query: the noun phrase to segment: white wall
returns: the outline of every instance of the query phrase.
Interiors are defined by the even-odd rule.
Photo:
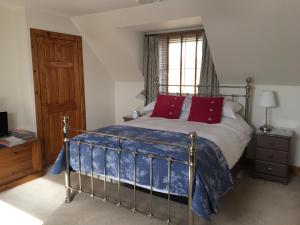
[[[142,6],[128,8],[74,17],[71,19],[75,24],[94,50],[96,54],[114,80],[120,82],[135,81],[142,81],[141,61],[142,55],[143,33],[138,31],[144,30],[147,27],[157,27],[161,24],[168,24],[171,26],[178,24],[183,25],[181,20],[188,24],[190,20],[194,22],[196,16],[198,20],[198,25],[202,24],[199,9],[199,0],[189,0],[187,5],[186,1],[178,0],[173,0],[171,1],[163,1],[158,3],[141,5]]]
[[[0,86],[0,110],[5,110],[9,112],[9,128],[23,128],[36,131],[35,110],[34,93],[29,28],[34,28],[71,34],[80,35],[80,33],[69,18],[29,9],[25,9],[21,7],[11,7],[9,8],[1,6],[0,9],[0,27],[1,31],[0,40],[0,75],[1,79]],[[85,40],[83,38],[83,50],[84,72],[87,124],[87,129],[94,129],[114,122],[114,83],[103,66]]]
[[[115,122],[118,123],[122,122],[122,117],[129,114],[133,111],[135,110],[139,110],[143,107],[144,103],[143,101],[135,98],[135,96],[141,92],[144,88],[144,86],[143,82],[115,82]]]
[[[1,31],[0,40],[0,69],[1,67],[0,76],[0,110],[8,111],[9,115],[9,128],[25,128],[33,130],[35,129],[35,120],[32,114],[34,110],[31,98],[33,94],[31,91],[25,91],[32,81],[32,76],[28,81],[29,70],[28,49],[26,31],[26,23],[25,10],[22,8],[0,8],[0,27]]]
[[[115,86],[113,81],[101,63],[94,54],[94,53],[87,43],[84,40],[83,51],[84,64],[85,84],[85,99],[86,109],[87,129],[96,129],[100,127],[110,125],[114,123],[115,117],[115,106],[114,102],[115,90]]]
[[[84,72],[85,94],[87,129],[94,129],[114,123],[114,84],[112,79],[89,45],[83,36],[83,56]],[[30,9],[26,10],[28,21],[28,27],[70,34],[79,35],[81,34],[71,20],[67,17],[50,14]]]

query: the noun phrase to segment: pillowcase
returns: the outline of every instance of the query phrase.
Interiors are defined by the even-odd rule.
[[[236,102],[228,100],[226,100],[224,101],[223,110],[223,116],[235,119],[237,119],[236,113],[237,113],[242,109],[242,105]]]
[[[224,98],[222,97],[205,97],[193,96],[192,98],[192,102],[189,116],[188,121],[192,121],[205,123],[212,124],[220,123],[222,115],[223,102]]]
[[[146,113],[153,111],[154,107],[156,102],[154,101],[148,104],[143,108],[143,112]]]
[[[153,113],[152,111],[151,117],[160,117],[170,119],[178,119],[180,115],[183,102],[185,98],[184,96],[177,96],[163,95],[159,95],[157,98],[154,108]]]
[[[192,98],[193,95],[189,94],[186,94],[182,107],[181,113],[179,119],[188,120],[190,110],[191,106]]]

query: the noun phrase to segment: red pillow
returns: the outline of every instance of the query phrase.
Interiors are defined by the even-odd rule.
[[[152,111],[151,117],[160,117],[170,119],[178,119],[180,115],[183,102],[185,97],[183,96],[177,96],[163,95],[159,95],[157,98],[154,108],[153,113]]]
[[[222,97],[205,97],[193,96],[192,101],[190,112],[189,116],[188,121],[193,121],[205,123],[212,124],[220,123],[221,119],[223,106],[223,102],[224,98]]]

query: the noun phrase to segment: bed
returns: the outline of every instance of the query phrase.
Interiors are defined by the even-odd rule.
[[[238,162],[251,138],[252,130],[246,121],[249,122],[251,79],[247,79],[247,86],[221,86],[225,88],[245,89],[245,94],[222,95],[233,98],[245,98],[245,104],[244,113],[235,119],[225,118],[218,124],[207,124],[176,119],[174,120],[144,116],[120,125],[111,126],[92,131],[80,131],[82,134],[69,138],[70,131],[79,131],[68,126],[68,116],[64,117],[64,147],[61,151],[52,169],[52,174],[57,174],[65,170],[66,184],[66,202],[70,202],[72,198],[72,192],[76,191],[104,201],[107,201],[106,190],[106,182],[111,181],[117,183],[118,191],[118,206],[122,205],[120,193],[121,183],[133,185],[133,205],[132,210],[136,212],[136,188],[141,187],[150,190],[149,201],[149,216],[153,216],[152,211],[152,192],[166,193],[168,197],[168,217],[167,222],[172,222],[170,212],[171,194],[188,198],[188,224],[193,225],[194,213],[208,221],[213,214],[218,213],[220,201],[225,194],[232,189],[233,183],[230,170]],[[81,178],[83,174],[90,176],[91,186],[91,193],[83,193]],[[103,197],[95,196],[94,189],[94,181],[97,178],[103,179]],[[78,172],[79,188],[71,187],[71,172]]]

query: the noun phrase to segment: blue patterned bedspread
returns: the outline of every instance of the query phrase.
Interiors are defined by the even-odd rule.
[[[187,134],[119,125],[115,125],[96,130],[103,133],[138,138],[143,138],[150,141],[161,141],[173,144],[186,146],[186,148],[149,143],[136,140],[122,139],[120,143],[117,138],[92,134],[82,134],[71,139],[70,146],[70,165],[73,170],[78,171],[79,167],[77,140],[80,140],[88,143],[116,148],[121,144],[122,148],[129,150],[121,153],[120,172],[121,181],[132,184],[134,180],[134,157],[130,151],[156,154],[165,157],[170,157],[175,160],[188,161],[188,147],[190,142]],[[209,220],[211,215],[219,212],[219,203],[224,194],[232,189],[233,183],[230,170],[222,153],[215,143],[203,138],[198,137],[196,143],[197,143],[196,156],[196,167],[192,207],[194,212],[203,218]],[[95,174],[104,175],[104,160],[106,160],[106,173],[109,178],[117,179],[118,175],[118,153],[112,150],[107,149],[105,158],[103,148],[94,146],[93,151],[93,170]],[[188,196],[188,165],[177,162],[172,162],[171,167],[171,193],[175,195],[184,196]],[[166,160],[157,158],[153,159],[153,184],[154,190],[165,193],[168,191],[168,164]],[[142,155],[138,155],[136,159],[136,181],[138,186],[149,188],[150,182],[150,159]],[[90,164],[91,156],[89,145],[80,144],[81,164],[81,171],[87,173],[91,172]],[[57,159],[52,169],[52,174],[58,174],[64,170],[65,160],[64,150],[61,150]]]

